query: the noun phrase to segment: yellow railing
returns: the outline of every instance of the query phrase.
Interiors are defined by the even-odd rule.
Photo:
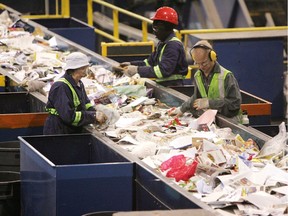
[[[149,19],[145,17],[138,15],[127,10],[125,10],[121,8],[106,2],[102,0],[87,0],[87,19],[88,25],[93,26],[93,3],[96,3],[108,8],[112,9],[113,19],[113,24],[114,28],[113,31],[113,35],[115,39],[119,39],[119,13],[122,13],[136,19],[141,21],[142,23],[142,41],[147,43],[148,39],[148,24],[152,24],[152,20]]]
[[[70,0],[59,0],[55,0],[55,14],[50,14],[46,13],[42,15],[22,15],[23,18],[31,19],[35,19],[52,18],[69,18],[70,16]],[[61,13],[59,13],[59,6],[61,6],[61,11]],[[60,4],[60,2],[58,1],[61,1],[61,5]]]
[[[134,42],[114,43],[116,42],[110,43],[103,42],[101,43],[102,53],[101,51],[102,56],[109,57],[114,55],[115,57],[115,53],[113,54],[110,54],[109,49],[114,49],[114,52],[116,51],[115,50],[120,49],[122,50],[122,54],[122,55],[127,56],[131,55],[135,56],[150,55],[154,50],[154,43],[153,41],[150,41],[146,42]],[[135,48],[132,53],[130,48],[131,47]],[[116,56],[120,56],[121,54],[117,54]]]
[[[111,40],[112,41],[116,42],[120,42],[124,43],[125,41],[122,40],[114,37],[114,36],[110,34],[105,32],[105,31],[100,30],[96,28],[94,28],[94,32],[99,35],[103,36]]]

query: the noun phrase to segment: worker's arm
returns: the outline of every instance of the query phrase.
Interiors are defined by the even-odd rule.
[[[147,60],[150,66],[139,66],[138,68],[138,72],[141,77],[154,78],[163,78],[168,77],[175,73],[179,74],[179,68],[177,68],[178,61],[182,54],[181,49],[182,51],[182,44],[178,42],[174,41],[168,42],[162,54],[162,57],[160,62],[157,60],[159,53],[155,52],[151,54]],[[183,68],[187,71],[183,71],[183,74],[187,74],[188,66]],[[161,74],[160,76],[158,75]]]
[[[48,104],[52,105],[57,111],[60,117],[65,123],[70,125],[75,121],[76,113],[74,106],[73,99],[71,91],[67,85],[63,83],[57,83],[57,87],[55,86],[52,91],[50,90],[49,94],[49,98],[52,98],[51,102],[48,101]],[[80,120],[78,122],[77,126],[82,126],[87,125],[93,123],[95,123],[95,111],[89,111],[81,110],[83,111],[78,111],[76,112],[81,112]],[[55,82],[54,85],[56,84]]]

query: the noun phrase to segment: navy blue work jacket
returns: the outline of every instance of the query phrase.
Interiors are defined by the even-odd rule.
[[[73,100],[72,93],[68,85],[63,82],[55,82],[51,87],[49,92],[48,101],[45,108],[55,108],[59,115],[55,115],[51,114],[47,117],[44,127],[43,135],[54,134],[64,134],[81,133],[83,130],[83,126],[96,122],[95,113],[95,109],[91,106],[87,111],[84,105],[90,102],[85,91],[84,84],[80,81],[78,86],[70,74],[65,73],[64,78],[72,85],[76,92],[80,101],[80,104],[75,111],[75,109]],[[73,126],[72,123],[75,117],[75,112],[77,111],[81,111],[81,118],[77,126]]]
[[[139,66],[138,68],[138,72],[141,77],[150,78],[157,78],[154,70],[154,66],[159,66],[161,72],[163,77],[166,78],[172,75],[176,74],[186,76],[188,71],[188,65],[184,48],[182,42],[171,40],[171,38],[175,37],[175,33],[171,33],[163,42],[159,42],[155,50],[147,59],[150,66],[147,66],[144,61],[131,61],[131,64]],[[162,54],[162,58],[160,62],[159,59],[162,48],[166,43],[166,46]],[[166,86],[164,81],[159,83],[160,84]],[[182,84],[182,80],[181,81]]]

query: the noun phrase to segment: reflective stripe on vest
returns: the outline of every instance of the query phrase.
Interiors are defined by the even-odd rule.
[[[150,66],[149,61],[148,63],[148,59],[145,59],[144,62],[146,66]]]
[[[163,76],[160,69],[159,65],[153,67],[155,73],[157,77],[155,81],[158,82],[170,81],[172,80],[185,79],[185,76],[180,75],[178,74],[174,74],[168,77],[164,78],[163,77]],[[162,59],[162,55],[163,57],[164,50],[167,44],[166,44],[162,47],[159,57],[159,63]],[[169,41],[178,41],[182,44],[181,40],[176,37],[172,37]],[[146,64],[147,65],[148,61]]]
[[[64,78],[61,78],[57,81],[64,82],[66,84],[67,84],[71,91],[73,99],[74,109],[76,110],[79,105],[80,105],[80,101],[76,92],[72,85]],[[79,122],[81,119],[81,115],[82,115],[81,111],[76,111],[75,113],[75,117],[72,123],[73,126],[77,126]],[[47,110],[50,114],[55,115],[59,115],[56,109],[54,108],[48,108]],[[93,106],[89,103],[85,105],[90,107],[90,105]]]
[[[91,103],[88,103],[85,105],[85,109],[87,110],[94,105],[91,104]]]
[[[196,72],[194,77],[198,87],[200,93],[202,98],[206,98],[213,99],[219,98],[223,99],[225,96],[224,80],[225,80],[227,74],[231,72],[221,66],[220,67],[220,73],[214,73],[208,91],[208,96],[207,94],[203,83],[201,79],[201,73],[199,69],[197,72]]]

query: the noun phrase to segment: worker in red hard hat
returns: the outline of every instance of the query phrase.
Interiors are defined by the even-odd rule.
[[[176,11],[173,8],[169,7],[162,7],[160,8],[159,8],[151,19],[155,21],[156,20],[165,21],[171,23],[175,25],[178,25],[178,15]]]
[[[178,24],[178,17],[177,13],[173,8],[169,7],[160,7],[152,18],[153,22],[152,26],[154,34],[159,41],[154,52],[150,54],[148,58],[143,61],[136,61],[126,62],[120,63],[120,69],[114,71],[116,72],[125,74],[127,76],[131,77],[138,73],[141,77],[150,78],[155,78],[156,82],[164,86],[179,86],[183,85],[183,81],[187,75],[188,69],[188,65],[185,52],[184,47],[181,41],[175,36],[174,29]]]
[[[191,6],[191,0],[190,1],[186,0],[156,0],[155,3],[155,7],[156,9],[163,6],[171,7],[172,8],[177,12],[178,16],[178,26],[176,27],[178,30],[185,29],[185,26],[186,24],[183,19],[185,15],[185,19],[188,19],[189,15],[189,9]]]

